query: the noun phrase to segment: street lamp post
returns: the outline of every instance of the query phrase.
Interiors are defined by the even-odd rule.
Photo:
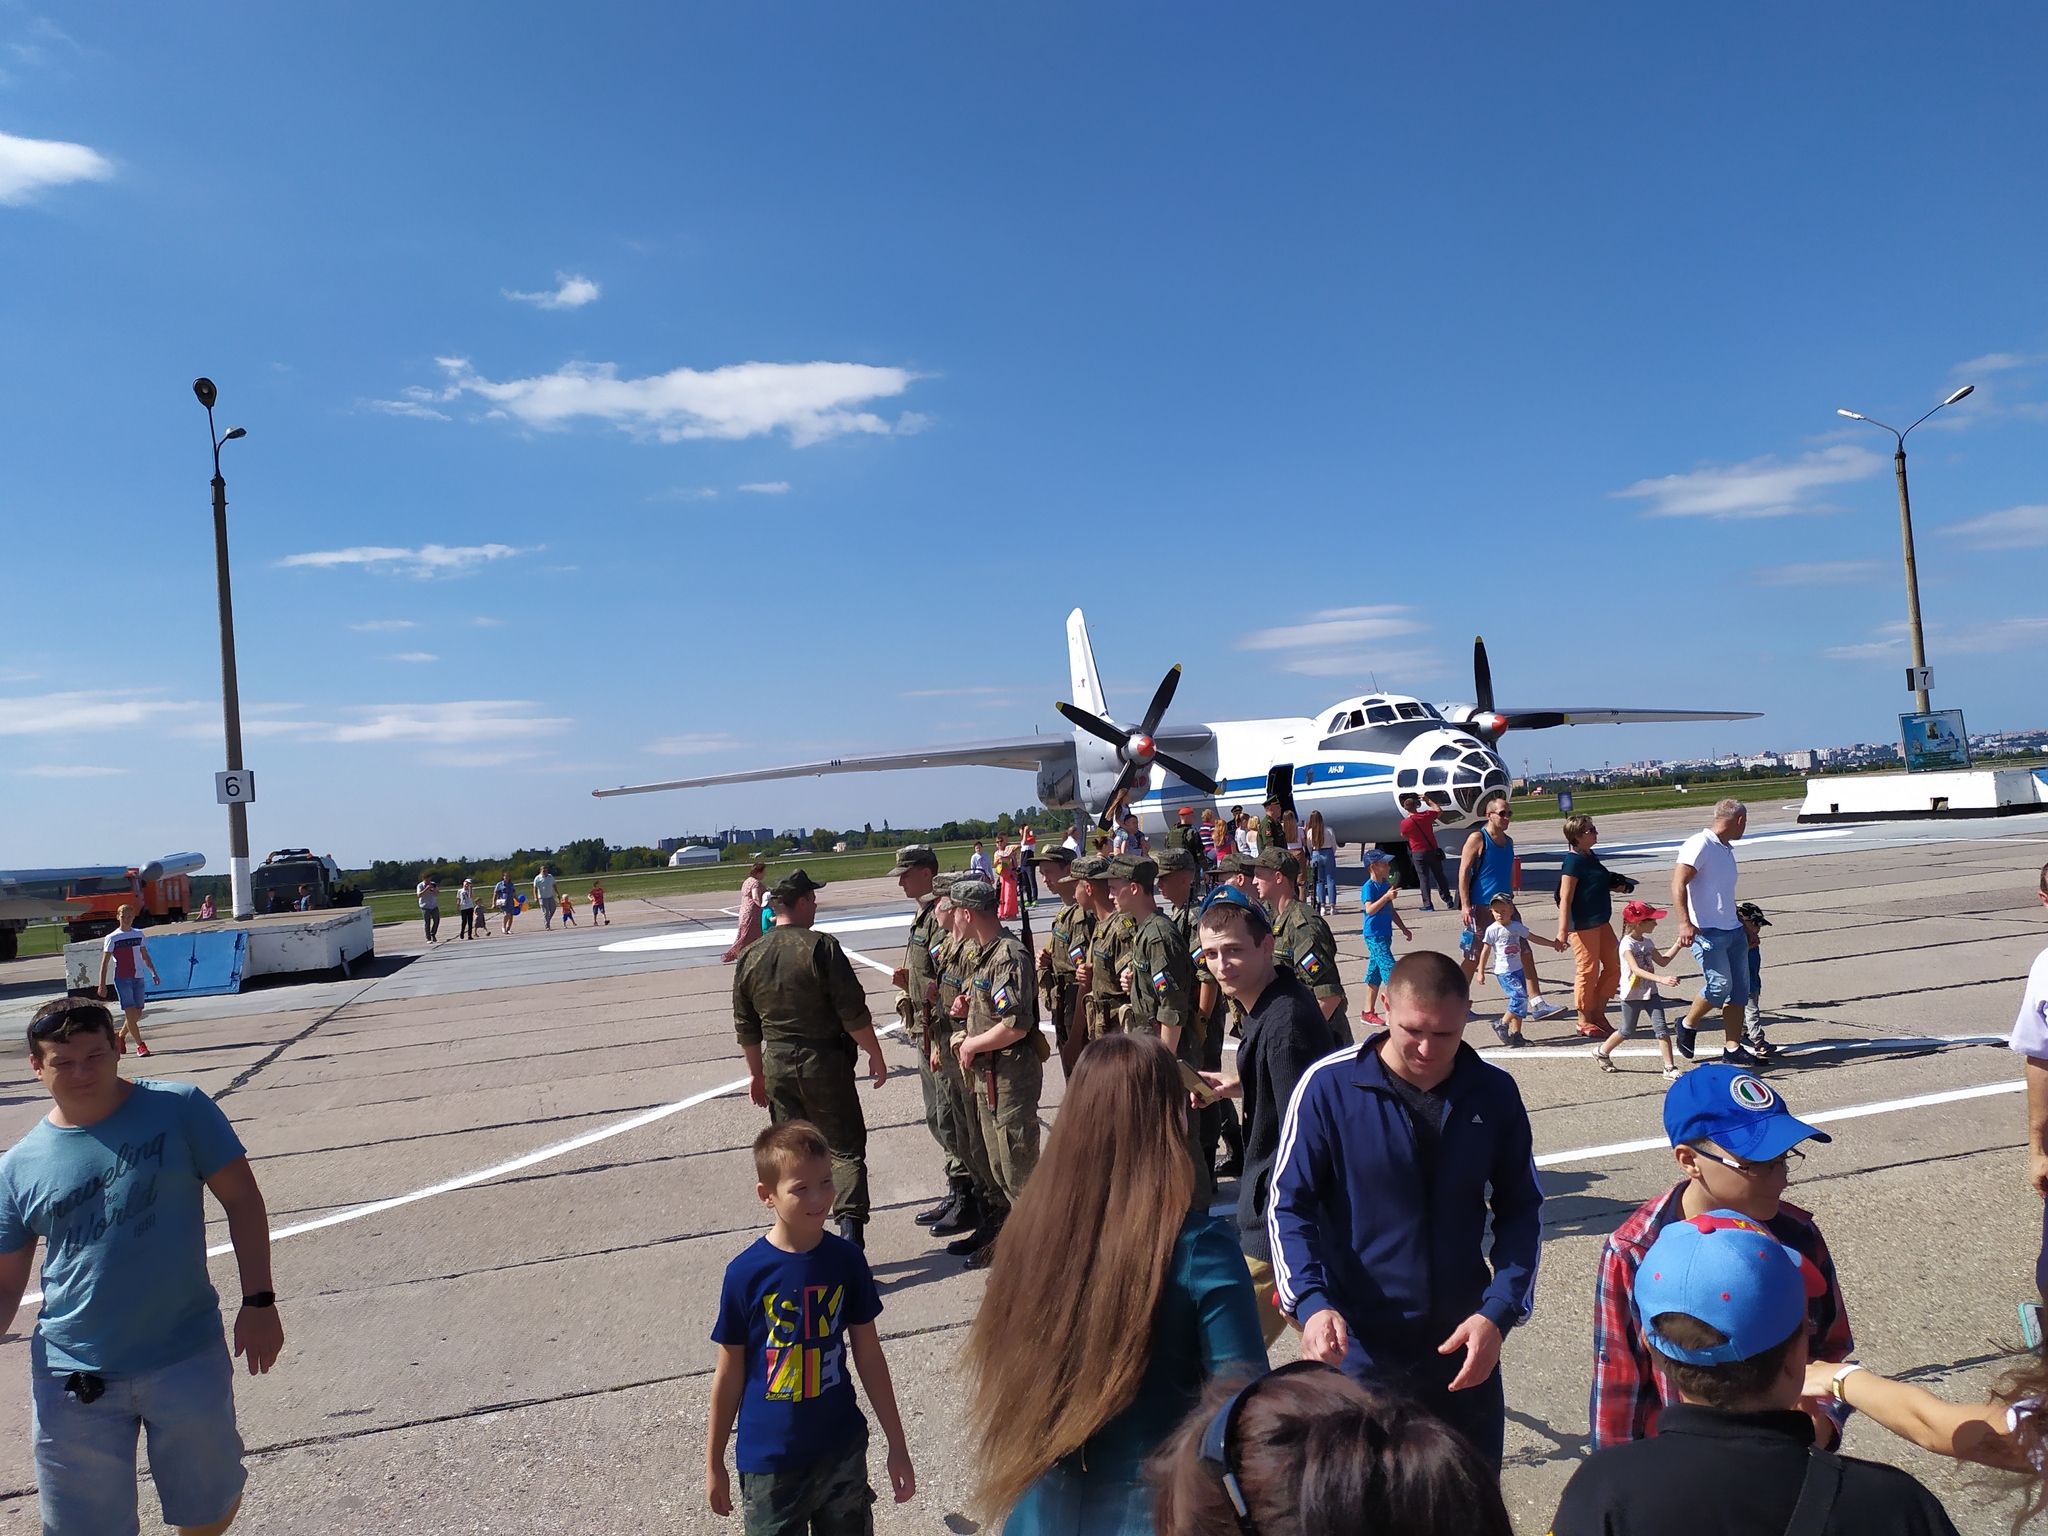
[[[1916,684],[1926,676],[1926,659],[1917,583],[1917,572],[1911,523],[1904,441],[1907,434],[1938,411],[1963,399],[1973,392],[1975,385],[1964,385],[1902,431],[1851,410],[1838,409],[1837,415],[1878,426],[1893,434],[1896,440],[1895,469],[1900,511],[1911,652]],[[1914,690],[1916,712],[1924,715],[1931,711],[1930,692],[1926,687],[1916,686]]]
[[[219,465],[222,443],[247,436],[244,428],[234,426],[223,435],[215,432],[213,414],[218,392],[212,381],[204,377],[194,380],[193,391],[207,413],[214,468],[211,484],[220,632],[224,725],[228,771],[237,773],[244,768],[232,610],[227,532],[225,482]],[[254,915],[250,851],[245,800],[238,798],[229,804],[231,901],[234,919],[245,919]]]

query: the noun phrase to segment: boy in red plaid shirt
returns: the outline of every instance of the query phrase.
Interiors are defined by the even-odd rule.
[[[1655,1369],[1635,1313],[1635,1277],[1644,1255],[1666,1226],[1716,1210],[1735,1210],[1765,1225],[1779,1241],[1811,1261],[1826,1281],[1825,1291],[1808,1305],[1809,1359],[1841,1362],[1854,1350],[1851,1330],[1831,1255],[1811,1214],[1781,1199],[1799,1142],[1832,1138],[1793,1117],[1774,1090],[1740,1067],[1716,1063],[1699,1066],[1674,1083],[1665,1099],[1664,1120],[1683,1178],[1673,1189],[1644,1203],[1606,1240],[1596,1282],[1594,1330],[1595,1364],[1589,1414],[1594,1449],[1653,1436],[1660,1407],[1678,1400],[1667,1379]],[[1837,1445],[1847,1409],[1832,1401],[1805,1403],[1822,1446]]]

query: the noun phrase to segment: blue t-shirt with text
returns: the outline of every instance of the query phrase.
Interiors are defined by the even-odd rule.
[[[60,1374],[82,1371],[116,1378],[148,1372],[188,1358],[224,1338],[218,1296],[207,1274],[204,1182],[246,1151],[223,1113],[201,1090],[185,1082],[137,1081],[119,1109],[93,1126],[60,1128],[43,1119],[0,1159],[0,1252],[13,1253],[41,1237],[43,1298],[31,1349],[34,1367]]]
[[[866,1426],[852,1383],[848,1328],[874,1321],[882,1306],[864,1253],[855,1245],[829,1232],[807,1253],[787,1253],[762,1237],[736,1257],[726,1270],[712,1342],[745,1349],[745,1377],[737,1425],[735,1461],[741,1473],[775,1472],[807,1466],[845,1448]]]
[[[1393,931],[1393,902],[1376,913],[1368,912],[1363,921],[1363,935],[1369,938],[1391,939]],[[1362,902],[1367,905],[1385,895],[1392,887],[1391,882],[1368,879],[1363,886]]]

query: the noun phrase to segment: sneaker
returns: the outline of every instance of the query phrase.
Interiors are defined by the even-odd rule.
[[[1359,1017],[1361,1022],[1376,1027],[1384,1027],[1385,1020],[1377,1012],[1369,1011],[1361,1011]]]
[[[1532,1004],[1531,1017],[1540,1020],[1547,1019],[1566,1012],[1566,1009],[1543,998],[1538,998]]]
[[[1766,1064],[1762,1060],[1748,1051],[1744,1046],[1739,1045],[1731,1049],[1723,1049],[1720,1059],[1725,1064],[1738,1065],[1756,1068]]]
[[[1602,1073],[1613,1073],[1618,1074],[1620,1070],[1614,1063],[1609,1055],[1595,1052],[1595,1058]]]
[[[147,1044],[138,1042],[136,1049],[136,1054],[141,1057],[149,1057],[152,1053]]]
[[[1419,909],[1425,913],[1434,913],[1435,909],[1432,905],[1425,904]]]
[[[1665,1080],[1675,1082],[1684,1075],[1680,1068],[1673,1066],[1662,1070],[1662,1075]]]
[[[1529,1043],[1520,1031],[1511,1031],[1507,1042],[1510,1047],[1517,1048],[1526,1047]]]
[[[1497,1038],[1502,1046],[1507,1047],[1513,1045],[1517,1037],[1513,1035],[1504,1022],[1494,1021],[1491,1026]]]
[[[1677,1053],[1688,1060],[1695,1059],[1695,1042],[1696,1030],[1680,1025],[1674,1032],[1674,1043]]]

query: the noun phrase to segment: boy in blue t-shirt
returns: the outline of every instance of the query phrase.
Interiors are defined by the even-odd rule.
[[[867,1473],[868,1430],[847,1369],[849,1355],[886,1434],[888,1472],[897,1504],[913,1498],[916,1480],[874,1321],[882,1305],[861,1248],[824,1230],[835,1199],[829,1146],[820,1130],[806,1120],[772,1125],[753,1143],[758,1195],[774,1216],[774,1227],[728,1265],[711,1339],[719,1348],[712,1387],[707,1452],[707,1496],[714,1513],[726,1517],[734,1508],[724,1451],[737,1419],[741,1507],[747,1536],[868,1536],[875,1498]]]
[[[1364,857],[1367,877],[1362,891],[1363,935],[1369,959],[1365,976],[1366,1002],[1360,1020],[1373,1027],[1385,1024],[1377,1009],[1381,990],[1389,981],[1395,963],[1390,940],[1397,924],[1406,940],[1413,942],[1413,935],[1393,905],[1399,890],[1399,876],[1392,872],[1392,856],[1383,848],[1367,847]]]

